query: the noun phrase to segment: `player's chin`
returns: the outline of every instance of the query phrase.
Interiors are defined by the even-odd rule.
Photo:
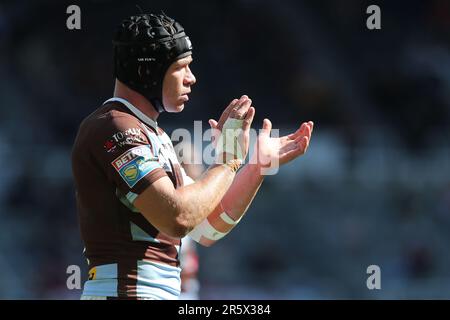
[[[184,109],[184,105],[185,107],[184,103],[176,107],[176,112],[182,112]]]
[[[169,109],[168,112],[173,113],[178,113],[183,111],[184,109],[184,103],[180,104],[178,104]]]

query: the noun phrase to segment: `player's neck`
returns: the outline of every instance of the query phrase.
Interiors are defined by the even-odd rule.
[[[140,94],[133,90],[132,90],[118,80],[116,80],[114,91],[114,97],[125,99],[141,111],[147,116],[152,119],[156,121],[159,115],[155,108],[150,101]]]

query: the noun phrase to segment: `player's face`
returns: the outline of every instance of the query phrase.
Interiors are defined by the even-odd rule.
[[[168,112],[181,112],[184,107],[184,103],[189,100],[188,94],[191,92],[191,86],[196,83],[196,79],[189,67],[193,57],[189,56],[178,60],[171,64],[165,75],[163,83],[163,104]]]

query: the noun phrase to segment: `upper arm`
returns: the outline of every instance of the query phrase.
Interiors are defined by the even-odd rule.
[[[114,114],[112,117],[99,120],[99,124],[94,131],[90,132],[90,144],[93,156],[95,160],[110,182],[115,188],[116,194],[118,198],[131,204],[135,205],[135,199],[140,197],[140,195],[146,191],[146,195],[151,199],[158,196],[168,199],[174,187],[171,181],[162,167],[159,161],[159,145],[157,135],[152,132],[145,132],[146,129],[137,119],[130,115],[122,113],[123,114]],[[149,221],[153,224],[155,221]]]
[[[133,204],[145,218],[149,221],[159,230],[170,236],[177,237],[183,237],[186,231],[177,221],[178,212],[181,210],[180,206],[180,202],[176,193],[175,188],[171,180],[166,176],[156,181],[149,186],[135,199]]]
[[[177,222],[177,215],[182,209],[181,195],[177,193],[172,181],[168,177],[164,177],[153,183],[144,190],[135,200],[133,204],[151,223],[161,231],[171,236],[178,237],[184,236],[187,229]],[[180,167],[183,180],[183,186],[186,186],[195,183],[193,179],[187,175],[183,167]]]
[[[158,160],[159,148],[154,138],[145,132],[145,128],[137,118],[125,113],[114,113],[108,118],[100,119],[98,125],[95,130],[90,133],[90,142],[93,156],[106,175],[108,180],[116,187],[118,193],[122,195],[126,195],[130,192],[138,195],[150,185],[157,180],[167,175]]]

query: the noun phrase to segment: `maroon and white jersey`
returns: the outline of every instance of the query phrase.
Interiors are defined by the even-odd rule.
[[[89,266],[89,280],[85,283],[83,295],[122,298],[176,299],[180,292],[180,270],[178,257],[181,243],[181,239],[171,238],[158,230],[132,205],[136,197],[155,181],[166,176],[170,178],[176,188],[182,186],[187,178],[177,159],[171,140],[164,131],[157,127],[157,123],[145,115],[127,101],[119,98],[111,98],[81,123],[72,153],[72,165],[75,182],[77,206],[81,233],[85,246],[85,253]]]

